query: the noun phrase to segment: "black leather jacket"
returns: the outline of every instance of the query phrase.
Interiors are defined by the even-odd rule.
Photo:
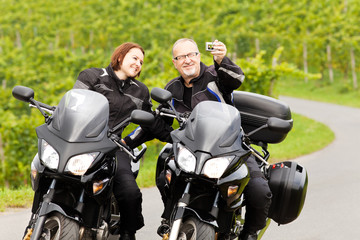
[[[165,87],[165,89],[171,92],[173,96],[173,102],[175,109],[179,112],[191,112],[194,107],[201,101],[209,100],[222,102],[233,105],[233,99],[232,92],[240,87],[245,77],[241,68],[234,63],[229,58],[225,57],[224,58],[219,66],[214,60],[214,65],[208,66],[201,62],[200,65],[200,75],[189,82],[192,83],[191,106],[187,106],[184,102],[183,95],[184,97],[184,79],[180,76],[170,81]]]

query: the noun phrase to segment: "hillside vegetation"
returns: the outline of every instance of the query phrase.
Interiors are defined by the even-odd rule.
[[[316,79],[324,85],[330,85],[341,81],[340,87],[348,92],[359,92],[357,76],[359,59],[360,5],[358,0],[320,0],[316,1],[302,0],[295,1],[291,0],[238,0],[218,1],[210,0],[184,1],[146,0],[118,1],[108,0],[54,1],[0,0],[1,11],[0,26],[0,80],[1,84],[0,101],[0,186],[16,187],[29,184],[30,161],[37,150],[37,141],[34,127],[43,123],[43,117],[35,110],[30,110],[25,104],[15,100],[10,93],[15,85],[24,85],[35,89],[35,98],[50,105],[56,105],[67,90],[71,89],[79,72],[87,67],[106,67],[109,63],[110,56],[115,47],[124,42],[131,41],[141,44],[146,52],[144,66],[140,80],[151,88],[155,86],[162,87],[177,74],[171,61],[171,46],[178,38],[189,37],[198,42],[203,61],[207,64],[213,63],[210,55],[204,51],[205,42],[218,39],[227,45],[228,56],[242,67],[246,75],[246,80],[239,90],[251,91],[276,97],[278,80],[285,77],[305,82]]]

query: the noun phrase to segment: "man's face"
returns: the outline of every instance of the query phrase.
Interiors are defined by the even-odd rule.
[[[173,56],[179,58],[178,60],[174,59],[173,58],[173,63],[175,67],[183,78],[188,81],[199,76],[200,72],[200,53],[199,53],[198,52],[198,48],[192,42],[188,41],[184,41],[177,44],[173,50]],[[198,54],[193,54],[191,53],[198,53]],[[182,58],[180,57],[178,56],[182,56]]]

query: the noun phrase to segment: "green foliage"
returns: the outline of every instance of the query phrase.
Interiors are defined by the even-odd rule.
[[[303,65],[302,50],[305,42],[308,49],[308,63],[315,72],[326,74],[327,63],[326,56],[326,47],[329,43],[333,51],[332,66],[347,79],[351,73],[349,50],[354,48],[356,63],[359,59],[360,5],[358,0],[334,0],[304,1],[230,0],[226,1],[202,0],[195,1],[185,0],[181,2],[160,0],[107,1],[101,0],[75,1],[52,1],[0,0],[2,11],[0,22],[0,134],[1,138],[0,151],[0,184],[19,186],[28,183],[29,164],[36,151],[36,138],[34,128],[43,122],[41,115],[28,109],[27,105],[12,98],[11,89],[16,85],[24,85],[35,89],[35,98],[50,105],[56,105],[65,92],[71,89],[80,71],[90,67],[106,67],[109,63],[110,56],[115,47],[126,41],[138,42],[146,50],[144,66],[140,78],[149,88],[162,87],[171,79],[178,75],[171,61],[171,50],[173,42],[182,37],[190,37],[197,41],[204,64],[212,64],[211,55],[204,51],[204,42],[218,39],[226,44],[229,56],[244,69],[246,79],[241,89],[275,96],[278,79],[282,76],[293,77],[305,77],[304,72],[297,70]],[[348,82],[339,87],[339,91],[353,92],[353,87]],[[306,77],[317,79],[319,76],[310,74]],[[260,51],[254,46],[259,42]]]
[[[246,76],[246,80],[241,88],[246,91],[255,92],[265,95],[273,96],[274,85],[276,84],[280,77],[301,77],[306,76],[311,79],[316,79],[320,78],[320,74],[306,74],[298,69],[293,65],[286,62],[282,62],[278,64],[279,59],[283,50],[283,47],[279,47],[275,52],[272,57],[273,60],[272,63],[266,63],[264,56],[267,52],[262,51],[253,58],[241,59],[237,62],[242,68]]]
[[[10,112],[8,112],[0,117],[1,125],[0,129],[3,145],[3,149],[5,157],[3,164],[1,166],[1,175],[0,182],[2,186],[6,185],[10,182],[11,186],[17,187],[29,184],[30,164],[34,156],[37,152],[37,142],[35,130],[32,126],[37,126],[41,124],[41,120],[31,114],[27,115],[20,115],[20,118],[14,115]]]

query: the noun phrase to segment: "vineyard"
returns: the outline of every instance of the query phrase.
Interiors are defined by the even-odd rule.
[[[207,64],[212,64],[212,59],[204,50],[205,42],[218,39],[226,44],[229,57],[238,63],[244,70],[247,79],[240,89],[273,96],[277,81],[284,76],[297,78],[301,81],[310,81],[316,79],[330,85],[335,81],[342,81],[343,87],[351,91],[359,91],[357,75],[360,59],[360,2],[356,0],[320,0],[316,1],[304,0],[229,0],[225,1],[203,0],[192,1],[138,0],[127,1],[101,0],[61,1],[33,0],[0,0],[1,11],[0,30],[0,186],[15,187],[29,184],[30,161],[37,150],[37,141],[34,127],[43,123],[43,119],[37,111],[14,99],[10,93],[15,85],[24,85],[35,89],[35,98],[50,105],[56,105],[65,92],[71,89],[80,71],[89,67],[105,67],[109,64],[111,54],[115,47],[126,41],[137,42],[145,48],[145,60],[140,80],[150,87],[162,87],[171,79],[178,75],[171,61],[171,46],[178,38],[189,37],[198,42],[203,61]],[[334,71],[341,73],[339,78],[334,77]]]

